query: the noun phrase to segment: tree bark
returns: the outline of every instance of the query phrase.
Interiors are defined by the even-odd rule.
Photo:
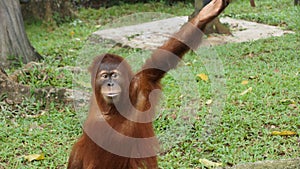
[[[216,18],[208,24],[206,26],[204,30],[205,35],[214,33],[223,34],[231,34],[230,29],[221,23],[218,17]],[[209,2],[209,0],[195,0],[195,8],[193,13],[190,17],[189,15],[189,19],[191,19],[200,12],[200,10],[207,4],[203,4]]]
[[[0,22],[1,20],[0,29],[0,66],[4,67],[8,67],[14,61],[26,63],[37,60],[42,59],[42,58],[34,49],[31,45],[26,34],[22,17],[19,0],[0,0]]]

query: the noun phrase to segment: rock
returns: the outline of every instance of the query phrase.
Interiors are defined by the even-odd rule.
[[[297,159],[288,159],[276,160],[260,161],[252,163],[240,164],[226,169],[300,169],[300,158],[295,158]]]
[[[186,15],[181,17],[175,17],[161,20],[134,25],[115,28],[102,30],[94,32],[93,35],[99,37],[98,39],[107,40],[111,41],[122,46],[134,48],[147,49],[153,50],[163,44],[163,42],[175,32],[189,19]],[[211,35],[204,40],[202,44],[206,46],[217,45],[236,42],[238,43],[243,42],[251,41],[260,39],[267,38],[274,36],[281,36],[287,33],[292,33],[294,32],[282,30],[278,27],[252,22],[226,17],[227,18],[220,18],[221,22],[229,25],[232,35],[219,35],[215,34]]]

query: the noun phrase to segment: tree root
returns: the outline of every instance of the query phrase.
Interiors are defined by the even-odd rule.
[[[24,99],[33,97],[38,100],[45,101],[49,103],[54,102],[64,104],[73,104],[76,106],[82,106],[87,104],[89,100],[89,94],[84,92],[74,90],[66,88],[59,88],[49,87],[37,89],[33,89],[29,86],[20,84],[17,82],[16,78],[21,72],[21,74],[29,70],[30,67],[36,65],[35,63],[32,63],[26,66],[24,70],[16,71],[10,76],[1,68],[0,75],[0,99],[5,101],[9,104],[16,104],[21,103]]]

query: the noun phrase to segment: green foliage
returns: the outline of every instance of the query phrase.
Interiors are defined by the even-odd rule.
[[[114,19],[121,16],[128,15],[135,13],[142,12],[155,12],[172,14],[177,16],[184,15],[190,15],[193,11],[193,4],[189,3],[177,3],[176,6],[166,6],[165,4],[161,3],[137,3],[133,4],[123,4],[122,7],[118,6],[113,6],[109,8],[91,9],[81,9],[79,13],[80,13],[82,20],[89,21],[95,21],[99,24],[104,24],[109,23]]]
[[[177,3],[192,3],[195,1],[191,0],[103,0],[100,2],[97,0],[72,0],[73,4],[74,4],[78,7],[84,7],[89,8],[87,7],[94,8],[105,7],[105,8],[119,5],[120,6],[124,6],[122,5],[129,4],[144,3],[155,3],[159,2],[165,5],[177,5]]]
[[[30,69],[30,71],[24,72],[18,76],[18,81],[22,84],[29,85],[33,88],[40,88],[52,86],[61,87],[65,87],[72,88],[72,76],[73,76],[72,72],[68,70],[62,69],[46,66],[40,65],[42,66],[36,66]]]
[[[191,93],[199,96],[199,100],[195,101],[199,108],[195,109],[194,121],[185,133],[185,137],[180,140],[166,140],[173,145],[158,157],[161,168],[206,168],[199,163],[199,159],[207,159],[217,162],[222,162],[224,166],[228,166],[241,163],[263,160],[293,158],[299,157],[299,135],[293,136],[272,136],[271,132],[277,130],[288,130],[300,133],[299,121],[300,95],[299,90],[300,22],[298,18],[300,7],[294,7],[291,0],[274,0],[256,1],[257,7],[251,8],[248,0],[233,2],[225,11],[223,15],[275,25],[296,31],[292,34],[244,43],[228,44],[212,48],[222,61],[225,71],[227,97],[225,108],[220,112],[221,118],[215,128],[215,133],[208,138],[203,138],[203,129],[207,121],[206,117],[211,107],[207,102],[212,96],[210,81],[206,82],[197,79],[196,75],[200,73],[208,74],[202,57],[191,53],[184,59],[185,65],[192,72],[189,76],[196,77],[194,82],[174,79],[172,75],[168,75],[163,81],[164,91],[163,107],[160,114],[155,122],[155,128],[158,135],[174,128],[179,130],[183,126],[178,125],[180,118],[176,118],[177,111],[185,111],[179,109],[183,103],[181,93],[182,88],[191,84],[196,84],[197,91]],[[52,103],[47,105],[33,98],[29,98],[20,104],[12,105],[5,103],[5,96],[1,96],[0,129],[0,168],[65,168],[71,147],[81,133],[81,124],[73,108]],[[167,13],[175,15],[189,15],[193,10],[192,4],[178,3],[172,6],[167,6],[163,3],[151,3],[141,4],[137,3],[96,10],[90,9],[80,9],[79,18],[69,23],[49,27],[38,22],[26,24],[27,34],[32,44],[45,58],[42,64],[31,69],[18,77],[19,82],[37,88],[50,86],[65,87],[71,88],[72,84],[72,73],[68,70],[61,71],[60,67],[76,65],[75,61],[90,34],[106,23],[112,22],[116,18],[133,13],[149,11]],[[28,154],[45,153],[45,159],[40,161],[26,162],[23,157]],[[141,50],[121,49],[116,49],[116,53],[124,56],[128,56],[134,53],[139,54]],[[239,95],[244,91],[252,86],[252,90],[244,95]],[[248,80],[249,84],[241,84],[243,80]],[[284,103],[284,100],[292,100],[292,103]],[[174,75],[182,72],[175,71]]]
[[[22,58],[23,57],[18,56],[11,55],[7,56],[7,59],[10,63],[12,67],[19,67],[23,65]]]

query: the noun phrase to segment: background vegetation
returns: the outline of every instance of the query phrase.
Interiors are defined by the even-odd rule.
[[[251,42],[218,46],[214,48],[221,59],[225,68],[227,97],[225,107],[222,113],[220,123],[216,128],[216,133],[205,141],[201,140],[205,116],[208,112],[209,106],[206,102],[211,99],[210,83],[199,80],[199,103],[201,108],[197,112],[197,120],[187,133],[185,140],[175,145],[168,151],[160,156],[159,160],[161,168],[204,168],[198,160],[203,158],[222,163],[227,167],[235,164],[262,160],[295,158],[300,156],[300,125],[299,106],[300,102],[299,79],[300,67],[299,63],[300,49],[300,7],[293,6],[293,0],[275,0],[256,1],[257,7],[251,8],[248,0],[233,2],[222,15],[279,26],[285,29],[292,30],[296,33]],[[81,125],[71,105],[64,105],[52,103],[38,102],[33,97],[20,104],[10,104],[1,99],[0,105],[1,109],[0,116],[0,168],[65,168],[71,147],[81,133]],[[91,9],[79,9],[78,18],[58,26],[38,21],[26,21],[26,30],[32,44],[41,55],[46,56],[42,66],[38,66],[30,72],[19,78],[19,82],[37,88],[50,86],[63,87],[72,87],[72,74],[69,70],[62,71],[59,67],[70,66],[76,66],[75,61],[90,34],[106,24],[122,16],[139,12],[158,12],[176,15],[190,15],[193,11],[193,3],[176,3],[172,5],[159,2],[124,4],[107,8]],[[163,82],[165,86],[164,93],[167,98],[164,105],[175,106],[178,100],[176,84],[172,85],[172,77],[168,76]],[[196,55],[190,53],[185,60],[195,73],[207,73],[203,64]],[[164,131],[176,119],[169,116],[160,116],[155,123],[158,134]],[[44,160],[28,162],[23,156],[42,153],[46,156]],[[282,131],[287,130],[295,132],[299,135],[287,136],[273,136],[271,131]],[[126,56],[135,50],[128,49],[119,51],[122,55]],[[252,90],[243,96],[239,94],[244,91],[252,86]]]

